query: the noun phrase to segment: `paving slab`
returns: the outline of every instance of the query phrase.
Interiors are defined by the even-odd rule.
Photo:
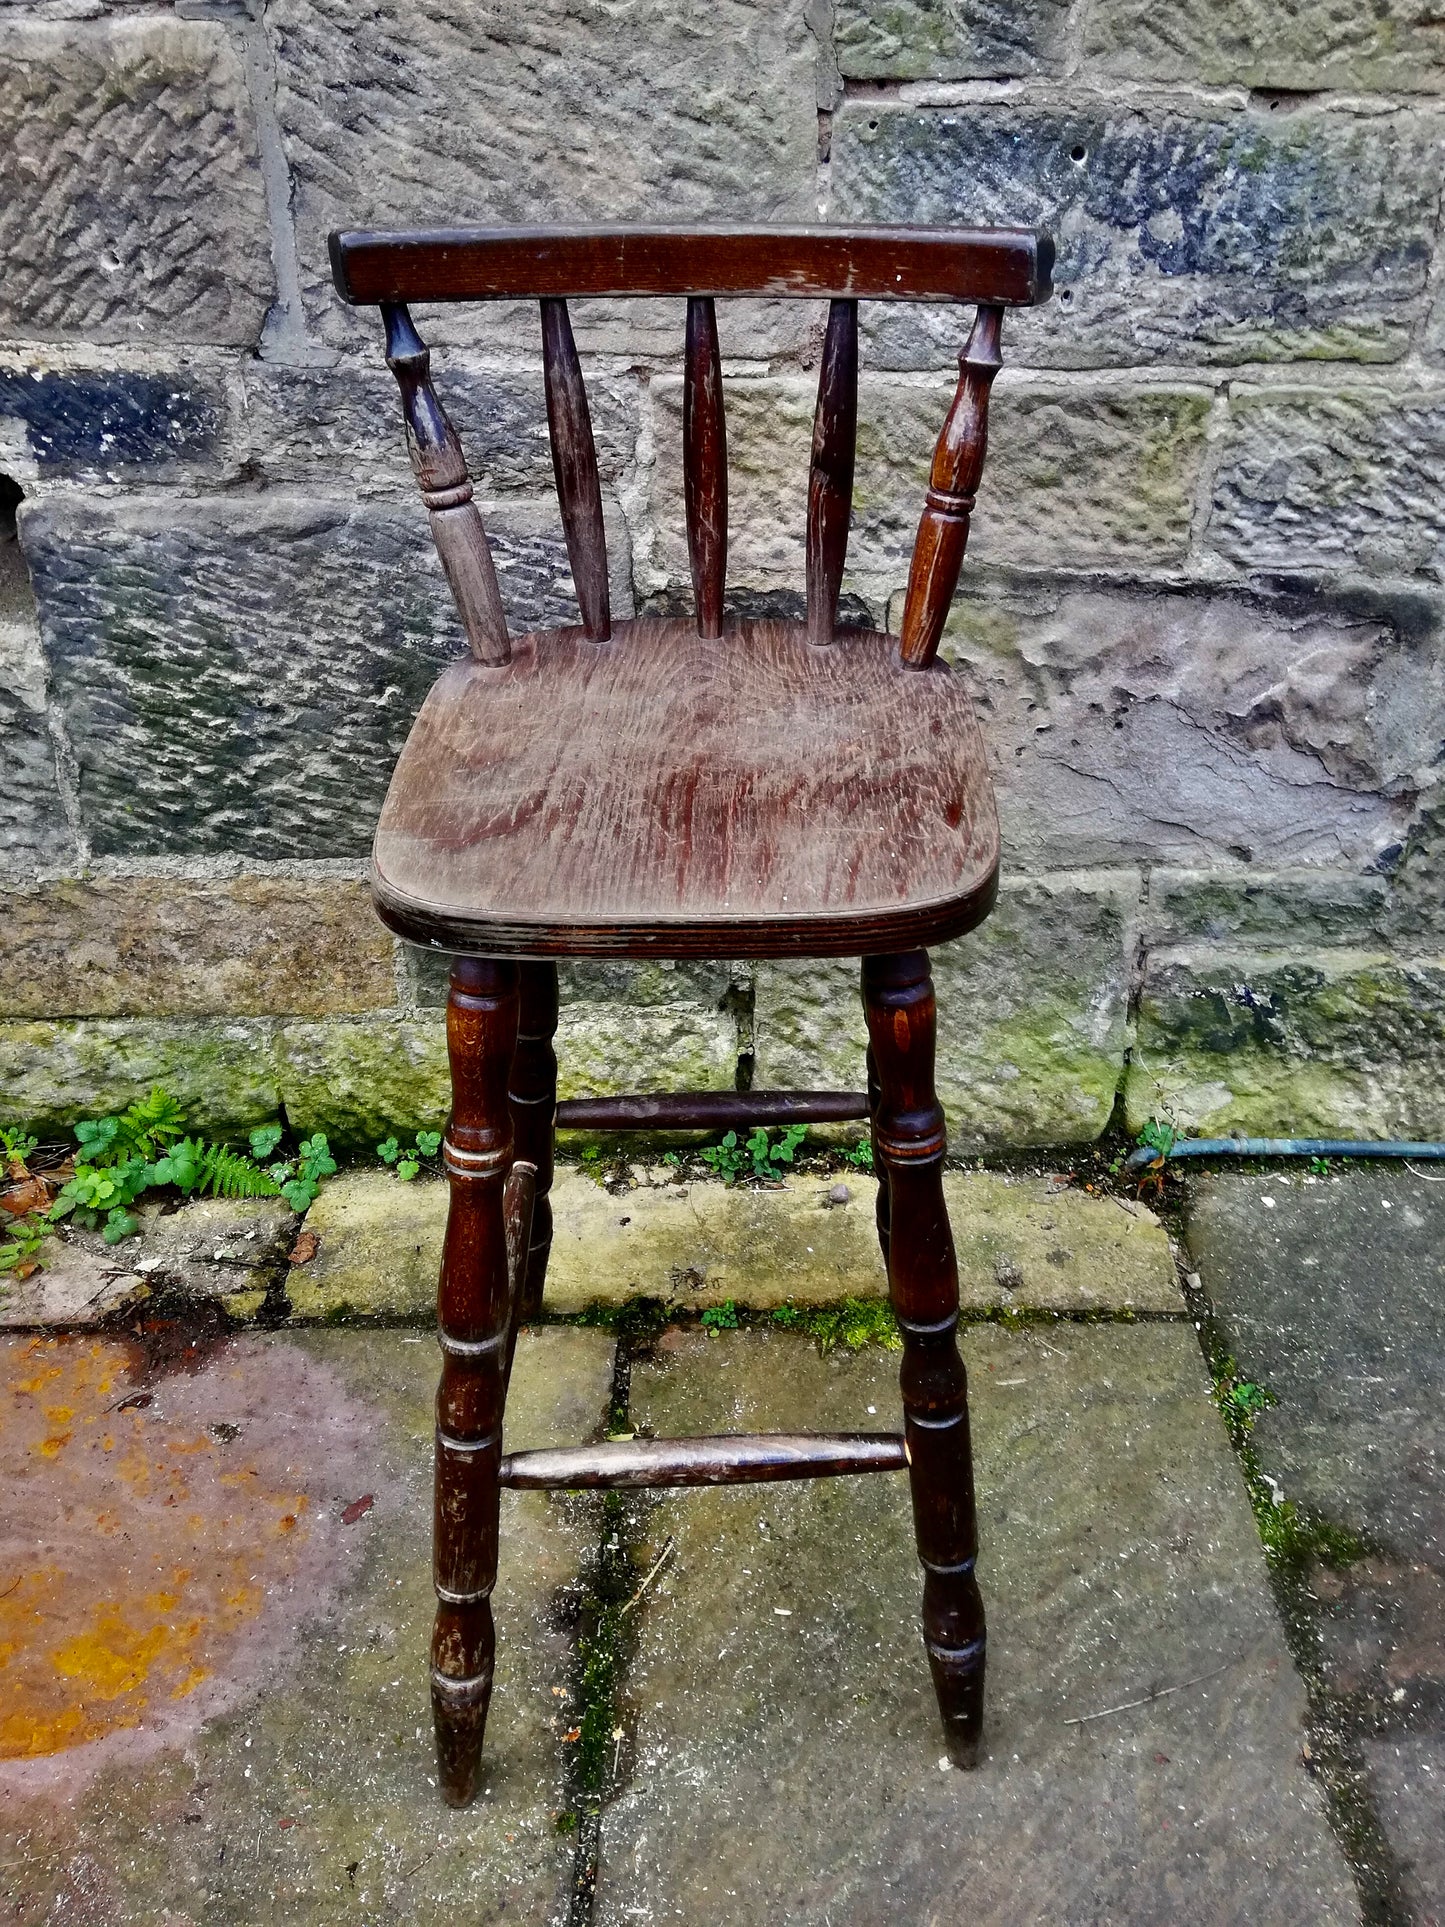
[[[69,1223],[39,1249],[40,1267],[23,1280],[7,1279],[0,1300],[0,1328],[79,1328],[98,1325],[165,1292],[193,1299],[219,1299],[240,1317],[255,1315],[271,1281],[279,1276],[298,1221],[293,1211],[280,1199],[196,1199],[169,1213],[144,1204],[138,1209],[139,1233],[111,1247],[98,1234]]]
[[[550,1312],[566,1315],[647,1295],[682,1310],[728,1302],[755,1308],[887,1295],[874,1221],[875,1181],[867,1174],[797,1174],[776,1190],[683,1180],[665,1167],[640,1167],[626,1189],[609,1189],[576,1169],[563,1167],[553,1187],[554,1241],[545,1299]],[[948,1172],[945,1185],[959,1255],[962,1299],[970,1307],[1183,1314],[1167,1234],[1147,1207],[1081,1192],[1048,1178],[982,1172]],[[312,1208],[306,1223],[320,1238],[316,1257],[291,1271],[287,1289],[294,1316],[311,1319],[344,1315],[422,1317],[432,1310],[446,1211],[445,1187],[362,1173],[332,1181]]]
[[[0,1653],[6,1684],[0,1721],[0,1828],[8,1843],[0,1886],[7,1921],[224,1927],[229,1922],[547,1922],[565,1918],[575,1851],[555,1822],[564,1794],[570,1640],[560,1606],[598,1532],[592,1501],[506,1493],[497,1604],[500,1645],[484,1797],[465,1813],[444,1808],[433,1784],[426,1653],[433,1607],[428,1549],[434,1345],[404,1332],[314,1332],[234,1337],[183,1363],[103,1336],[0,1340],[7,1422],[0,1442],[10,1506],[0,1552],[23,1581],[0,1601]],[[554,1328],[522,1335],[509,1404],[509,1442],[532,1446],[594,1434],[608,1406],[613,1346],[602,1332]]]
[[[1445,1429],[1445,1184],[1399,1165],[1361,1163],[1320,1176],[1292,1171],[1191,1177],[1186,1240],[1241,1373],[1268,1387],[1277,1402],[1259,1415],[1252,1434],[1260,1465],[1280,1496],[1368,1543],[1369,1553],[1342,1568],[1316,1561],[1305,1573],[1323,1679],[1368,1737],[1360,1746],[1380,1826],[1396,1860],[1399,1884],[1421,1922],[1445,1920],[1445,1806]]]
[[[989,1325],[968,1330],[992,1664],[985,1761],[973,1775],[948,1770],[918,1628],[919,1587],[905,1482],[889,1477],[686,1494],[654,1503],[633,1553],[641,1565],[673,1534],[677,1551],[649,1592],[627,1685],[628,1782],[604,1814],[596,1920],[612,1927],[679,1919],[736,1923],[1137,1922],[1345,1922],[1359,1919],[1354,1885],[1300,1756],[1306,1704],[1279,1627],[1247,1497],[1214,1408],[1191,1326],[1155,1323],[1010,1333]],[[670,1333],[632,1373],[632,1422],[659,1431],[886,1424],[896,1408],[897,1359],[876,1351],[823,1357],[796,1333]]]

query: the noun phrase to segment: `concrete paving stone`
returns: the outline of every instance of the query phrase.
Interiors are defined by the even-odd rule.
[[[1364,1750],[1376,1796],[1389,1812],[1392,1841],[1400,1866],[1402,1894],[1419,1927],[1440,1927],[1445,1920],[1445,1744],[1438,1735],[1406,1735],[1367,1743]]]
[[[1191,1180],[1187,1241],[1241,1372],[1268,1387],[1277,1402],[1258,1416],[1252,1434],[1260,1465],[1278,1495],[1365,1539],[1371,1554],[1341,1569],[1317,1563],[1307,1572],[1316,1648],[1325,1679],[1370,1733],[1361,1750],[1378,1817],[1419,1922],[1445,1920],[1442,1802],[1445,1798],[1445,1444],[1439,1416],[1445,1392],[1445,1187],[1400,1166],[1358,1164],[1324,1178],[1294,1173],[1220,1174]]]
[[[1265,1468],[1281,1481],[1285,1494],[1378,1541],[1398,1556],[1422,1558],[1445,1567],[1445,1446],[1439,1416],[1445,1397],[1445,1187],[1392,1163],[1338,1166],[1327,1178],[1293,1171],[1191,1177],[1186,1229],[1188,1247],[1242,1370],[1272,1390],[1278,1402],[1256,1420],[1253,1437]]]
[[[939,1769],[943,1743],[917,1625],[919,1589],[906,1487],[899,1477],[690,1493],[654,1503],[632,1555],[644,1572],[671,1533],[677,1552],[648,1593],[626,1686],[626,1784],[604,1813],[597,1921],[604,1927],[671,1920],[853,1924],[986,1920],[991,1923],[1346,1922],[1360,1918],[1351,1877],[1299,1755],[1307,1704],[1276,1618],[1253,1519],[1189,1327],[1154,1325],[1018,1335],[978,1326],[966,1338],[976,1414],[983,1580],[992,1628],[986,1759],[974,1775]],[[747,1428],[887,1426],[896,1410],[897,1360],[877,1351],[825,1358],[795,1334],[668,1334],[631,1375],[632,1423],[664,1433]]]
[[[114,1246],[105,1245],[99,1233],[68,1224],[39,1249],[40,1268],[24,1280],[8,1279],[0,1296],[0,1328],[83,1327],[98,1325],[120,1311],[164,1294],[193,1299],[219,1299],[239,1316],[253,1315],[283,1263],[296,1229],[297,1217],[282,1199],[230,1200],[212,1198],[195,1200],[170,1213],[142,1205],[138,1210],[139,1234]]]
[[[566,1315],[647,1295],[686,1310],[727,1302],[758,1308],[884,1296],[886,1284],[874,1223],[875,1183],[869,1175],[797,1175],[782,1189],[725,1188],[721,1183],[682,1181],[664,1167],[640,1168],[635,1186],[617,1194],[576,1169],[561,1167],[553,1186],[554,1240],[546,1291],[547,1310]],[[1183,1312],[1167,1237],[1147,1207],[1088,1196],[1044,1178],[949,1172],[944,1182],[959,1256],[962,1300],[971,1310],[1007,1306],[1072,1312],[1127,1309],[1164,1314]],[[446,1211],[446,1187],[431,1182],[402,1185],[386,1174],[355,1173],[328,1182],[305,1220],[321,1241],[315,1258],[290,1272],[286,1292],[297,1317],[428,1317],[434,1305]],[[831,1198],[840,1183],[849,1195],[841,1204]]]
[[[598,1529],[590,1502],[504,1494],[501,1571],[496,1597],[500,1642],[483,1797],[465,1813],[446,1810],[433,1785],[426,1655],[433,1605],[427,1549],[435,1348],[406,1334],[316,1333],[230,1340],[196,1368],[148,1379],[154,1402],[143,1411],[111,1412],[137,1361],[107,1341],[9,1340],[3,1356],[20,1419],[3,1436],[28,1516],[8,1522],[5,1563],[47,1554],[0,1612],[23,1623],[20,1687],[1,1720],[0,1821],[7,1837],[6,1914],[24,1927],[58,1921],[197,1927],[260,1921],[545,1922],[565,1919],[574,1848],[554,1819],[564,1797],[565,1697],[571,1646],[557,1609]],[[600,1332],[554,1330],[523,1334],[512,1381],[508,1439],[523,1447],[583,1436],[601,1424],[610,1390],[611,1342]],[[37,1639],[30,1625],[39,1596],[63,1600],[63,1622]],[[63,1392],[72,1407],[57,1445],[46,1410]]]

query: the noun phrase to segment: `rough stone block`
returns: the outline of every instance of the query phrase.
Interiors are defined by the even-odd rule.
[[[1147,114],[1124,106],[969,103],[953,109],[876,100],[847,101],[835,117],[832,136],[833,218],[1041,225],[1053,231],[1058,248],[1053,302],[1007,323],[1005,354],[1065,367],[1181,360],[1225,363],[1309,357],[1379,361],[1403,356],[1424,301],[1442,159],[1429,119],[1406,112],[1375,115],[1220,107],[1211,115],[1160,108]],[[956,354],[957,312],[898,306],[871,317],[870,360],[895,367],[934,365]]]
[[[1195,483],[1204,452],[1208,398],[1199,392],[1020,389],[1003,382],[995,390],[988,459],[970,542],[970,561],[1080,565],[1167,562],[1183,558],[1188,545]],[[733,582],[798,586],[803,580],[806,506],[816,381],[788,377],[726,383],[730,520],[729,575]],[[924,383],[865,378],[860,384],[857,454],[847,578],[853,586],[899,588],[905,584],[934,447],[954,392],[956,373]],[[681,381],[663,376],[651,385],[658,422],[650,526],[637,537],[642,567],[652,566],[656,586],[689,584],[681,463]]]
[[[40,1248],[41,1268],[22,1281],[9,1280],[0,1299],[0,1327],[90,1327],[156,1297],[241,1301],[251,1312],[258,1308],[271,1281],[279,1277],[297,1219],[282,1199],[192,1199],[178,1211],[163,1214],[157,1205],[140,1204],[140,1232],[117,1246],[106,1246],[98,1232],[79,1229],[72,1222]]]
[[[399,1135],[444,1128],[450,1108],[450,1087],[444,1025],[440,1019],[392,1018],[283,1023],[277,1034],[278,1078],[287,1117],[296,1133],[324,1132],[336,1147],[367,1150],[394,1131]]]
[[[1347,0],[1217,0],[1203,7],[1179,0],[1102,0],[1088,12],[1084,43],[1087,61],[1106,72],[1138,80],[1161,80],[1288,90],[1357,89],[1374,92],[1439,92],[1445,89],[1445,68],[1433,0],[1384,0],[1365,8]]]
[[[631,1186],[622,1193],[604,1188],[583,1172],[562,1165],[553,1186],[554,1239],[544,1300],[549,1313],[567,1316],[648,1296],[684,1313],[729,1301],[756,1309],[886,1297],[886,1280],[876,1237],[873,1180],[849,1175],[846,1202],[836,1201],[837,1178],[795,1173],[782,1189],[726,1188],[718,1182],[683,1181],[666,1167],[635,1169]],[[972,1311],[1010,1306],[1070,1313],[1118,1310],[1178,1315],[1184,1310],[1166,1234],[1151,1212],[1035,1179],[948,1171],[944,1185],[959,1258],[961,1301]],[[357,1172],[329,1181],[307,1215],[306,1227],[320,1238],[315,1258],[290,1270],[286,1295],[297,1318],[426,1318],[434,1303],[447,1210],[446,1186],[435,1183],[400,1184],[391,1174]]]
[[[1296,570],[1319,566],[1374,575],[1445,577],[1445,511],[1437,481],[1445,454],[1445,393],[1434,391],[1401,395],[1378,389],[1321,390],[1241,390],[1231,397],[1229,426],[1214,483],[1206,546],[1212,553],[1240,567]]]
[[[683,1004],[714,1010],[732,1003],[736,994],[746,994],[752,966],[709,960],[660,960],[641,962],[627,960],[563,959],[558,962],[559,1005],[564,1013],[569,1005],[610,1004],[648,1009]],[[404,942],[401,947],[412,999],[417,1005],[441,1007],[446,1003],[451,957]]]
[[[349,500],[270,494],[217,501],[104,503],[57,497],[22,510],[21,538],[34,580],[53,688],[78,764],[81,810],[96,854],[237,853],[266,858],[366,854],[394,759],[437,670],[466,646],[418,503],[360,506]],[[509,619],[517,629],[577,620],[556,503],[511,502],[484,510]],[[615,611],[630,609],[629,555],[620,515],[609,517]]]
[[[355,326],[331,290],[324,235],[333,226],[436,224],[442,221],[781,219],[816,214],[816,44],[800,9],[734,0],[680,11],[667,0],[625,0],[624,6],[591,13],[551,0],[502,18],[455,0],[433,0],[400,16],[382,0],[279,0],[266,14],[278,62],[278,109],[294,179],[303,280],[312,321],[333,338],[351,338]],[[480,311],[447,315],[446,326],[480,335],[492,319]],[[673,313],[673,341],[680,337],[681,315]]]
[[[1335,871],[1230,869],[1173,869],[1158,867],[1151,871],[1142,916],[1142,939],[1151,950],[1206,940],[1231,948],[1314,949],[1324,946],[1367,947],[1380,938],[1390,919],[1390,885],[1382,875],[1355,875]]]
[[[1190,865],[1244,861],[1364,867],[1400,846],[1418,815],[1418,790],[1445,729],[1439,608],[1423,595],[1372,592],[1289,593],[1112,586],[1023,577],[983,582],[965,573],[965,590],[951,613],[943,651],[968,675],[994,761],[1005,852],[1033,869],[1142,861]]]
[[[1314,1136],[1433,1139],[1445,1134],[1445,963],[1438,958],[1405,959],[1385,953],[1336,950],[1269,952],[1183,946],[1156,952],[1147,959],[1137,1013],[1137,1032],[1124,1089],[1130,1131],[1156,1115],[1200,1135]]]
[[[0,1004],[11,1017],[257,1016],[355,1011],[395,1005],[396,989],[391,939],[375,917],[364,883],[248,877],[209,881],[162,877],[116,878],[64,879],[0,892]]]
[[[988,1144],[1052,1144],[1091,1140],[1107,1124],[1124,1066],[1140,879],[1127,870],[1004,880],[995,912],[977,932],[931,952],[939,1008],[938,1085],[953,1149]],[[755,1012],[757,1085],[761,1088],[861,1088],[866,1040],[856,962],[760,963]]]
[[[270,242],[254,124],[242,61],[227,33],[216,24],[153,17],[61,22],[9,22],[0,56],[0,149],[11,158],[0,214],[0,254],[8,263],[0,298],[0,334],[29,338],[122,342],[255,343],[274,290]]]
[[[675,1550],[640,1605],[621,1768],[602,1815],[598,1927],[667,1917],[759,1927],[787,1918],[838,1927],[982,1919],[998,1927],[1106,1919],[1130,1927],[1177,1919],[1344,1926],[1359,1919],[1354,1883],[1301,1754],[1308,1704],[1284,1642],[1243,1486],[1214,1410],[1192,1329],[1177,1324],[1073,1329],[1048,1346],[983,1327],[966,1333],[979,1490],[980,1574],[989,1613],[990,1662],[983,1763],[975,1774],[940,1771],[941,1731],[917,1624],[919,1585],[906,1484],[883,1477],[663,1497],[645,1517],[630,1550],[641,1578],[671,1533]],[[630,1425],[666,1436],[738,1429],[874,1429],[894,1422],[897,1360],[873,1350],[840,1359],[777,1333],[669,1334],[631,1376]]]
[[[997,77],[1060,70],[1066,55],[1067,0],[1026,0],[1021,6],[1002,0],[878,0],[838,0],[834,8],[834,49],[841,74],[852,80]]]
[[[380,327],[376,327],[370,358],[332,368],[284,368],[260,362],[243,368],[237,380],[242,437],[253,471],[269,485],[313,482],[365,492],[408,492],[412,486],[395,381],[382,362]],[[547,493],[555,489],[541,368],[480,365],[474,356],[436,354],[432,374],[439,396],[461,439],[473,477],[483,492],[522,491]],[[584,370],[599,472],[605,485],[615,487],[635,462],[641,426],[641,389],[634,374],[590,367]]]
[[[271,1025],[260,1019],[195,1022],[144,1019],[0,1023],[0,1081],[6,1120],[30,1125],[43,1135],[67,1133],[76,1120],[117,1113],[161,1083],[179,1099],[192,1129],[216,1138],[234,1135],[277,1116],[280,1100]]]
[[[151,470],[199,467],[214,464],[225,433],[225,400],[219,383],[185,368],[158,374],[127,369],[62,368],[20,362],[0,366],[0,440],[22,437],[26,455],[41,480],[107,481]]]

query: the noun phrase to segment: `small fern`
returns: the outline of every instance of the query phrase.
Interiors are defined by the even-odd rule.
[[[186,1195],[210,1195],[232,1199],[279,1196],[279,1184],[247,1156],[198,1138],[183,1138],[149,1169],[149,1182],[156,1184],[174,1184]]]

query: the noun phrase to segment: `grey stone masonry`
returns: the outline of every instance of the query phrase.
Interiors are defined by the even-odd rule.
[[[7,21],[0,43],[0,154],[7,156],[0,205],[0,335],[95,342],[255,342],[274,290],[264,196],[243,63],[234,42],[219,25],[151,16],[63,22]]]
[[[1058,242],[1052,302],[1007,318],[969,557],[942,650],[974,695],[1001,814],[1004,893],[991,923],[938,958],[943,1090],[958,1147],[1073,1144],[1169,1103],[1195,1123],[1431,1130],[1445,951],[1445,300],[1445,43],[1429,0],[725,0],[485,8],[451,0],[0,0],[0,1066],[0,1110],[60,1124],[170,1080],[234,1128],[277,1112],[362,1147],[379,1127],[430,1127],[446,1109],[440,959],[409,955],[371,920],[363,868],[391,766],[430,683],[464,645],[409,471],[376,314],[338,301],[326,253],[330,227],[609,221],[1037,223]],[[724,959],[668,973],[655,966],[565,972],[560,1054],[569,1093],[856,1078],[860,1038],[852,965],[743,967]],[[515,630],[576,619],[554,489],[536,303],[414,304],[438,391],[464,442]],[[614,615],[692,609],[682,498],[682,299],[573,302],[602,484]],[[728,610],[797,617],[823,303],[770,298],[718,302],[730,464]],[[845,619],[898,628],[931,452],[972,316],[964,306],[866,304]]]

